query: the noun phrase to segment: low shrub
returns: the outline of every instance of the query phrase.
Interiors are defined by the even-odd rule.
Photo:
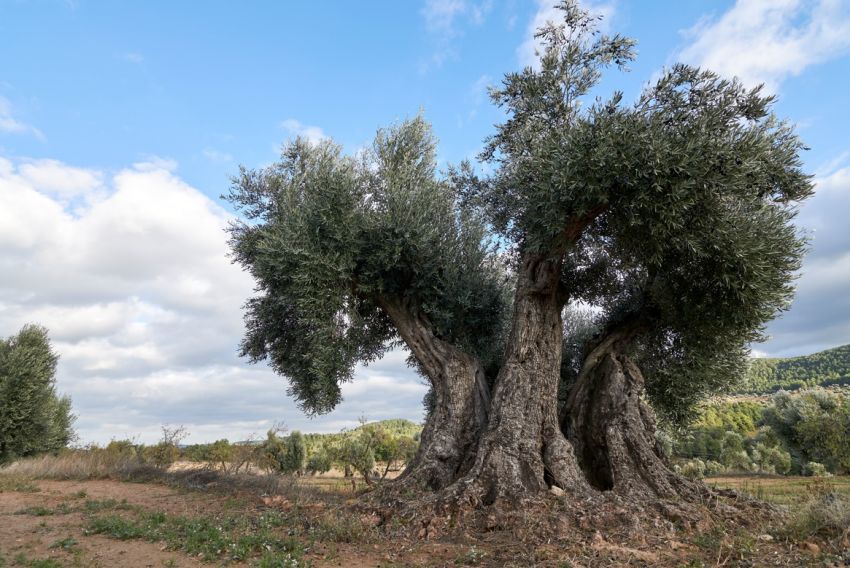
[[[810,536],[817,535],[834,539],[850,529],[850,498],[839,493],[827,485],[814,490],[812,498],[797,510],[791,519],[787,527],[790,534],[798,539],[804,539]]]

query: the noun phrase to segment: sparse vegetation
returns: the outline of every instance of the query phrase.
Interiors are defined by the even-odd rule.
[[[140,511],[133,516],[105,515],[93,517],[87,525],[88,534],[101,534],[121,540],[138,539],[154,542],[163,542],[169,550],[177,550],[200,558],[205,561],[244,561],[270,552],[276,555],[285,555],[296,563],[303,553],[303,547],[296,539],[282,538],[261,523],[254,524],[243,518],[238,517],[209,519],[205,518],[177,516],[159,512]]]

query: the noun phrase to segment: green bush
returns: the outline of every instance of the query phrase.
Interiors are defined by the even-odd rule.
[[[826,477],[831,475],[823,464],[816,462],[807,462],[803,467],[802,473],[807,476],[820,477]]]

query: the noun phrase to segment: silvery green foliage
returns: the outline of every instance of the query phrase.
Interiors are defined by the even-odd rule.
[[[247,220],[230,228],[234,259],[251,272],[257,283],[257,295],[246,304],[246,333],[241,352],[254,361],[267,359],[275,370],[290,380],[290,392],[307,413],[329,412],[340,400],[340,383],[351,379],[355,363],[375,360],[397,338],[395,327],[379,306],[388,299],[403,302],[415,316],[425,319],[436,335],[486,359],[498,356],[504,297],[503,278],[492,255],[483,221],[470,210],[458,208],[453,188],[436,174],[435,141],[424,120],[420,116],[378,133],[371,147],[354,156],[344,156],[340,147],[328,141],[315,146],[300,138],[284,147],[280,161],[263,170],[241,170],[228,197]]]
[[[563,254],[564,234],[576,219],[590,219],[580,238],[564,252],[562,296],[605,308],[599,323],[604,332],[626,323],[640,330],[634,348],[646,375],[649,397],[667,417],[682,421],[696,399],[729,386],[742,375],[750,342],[761,340],[763,325],[791,303],[793,284],[806,244],[793,225],[797,205],[812,194],[811,177],[803,172],[800,154],[804,147],[791,128],[771,114],[773,98],[707,71],[676,64],[666,72],[632,104],[625,104],[619,92],[606,99],[585,100],[607,65],[622,67],[634,56],[632,40],[598,32],[594,18],[571,2],[563,2],[563,23],[547,25],[539,31],[544,47],[540,68],[509,74],[491,97],[509,113],[481,157],[495,162],[495,174],[485,178],[475,176],[468,165],[456,171],[465,201],[480,208],[521,259],[523,251],[552,256]]]
[[[350,379],[355,363],[375,360],[398,335],[379,305],[387,298],[399,299],[428,321],[438,336],[479,356],[492,376],[498,367],[511,307],[506,293],[511,284],[498,267],[497,258],[516,262],[530,255],[563,261],[559,297],[599,307],[594,323],[604,333],[627,323],[637,331],[631,350],[644,372],[649,399],[665,417],[682,421],[697,398],[724,388],[741,376],[749,344],[760,339],[763,325],[789,304],[805,243],[792,224],[797,205],[811,195],[812,184],[798,156],[804,147],[791,128],[771,114],[773,98],[707,71],[674,64],[631,105],[618,92],[606,99],[590,97],[606,67],[624,68],[635,55],[633,40],[599,32],[596,18],[568,0],[558,5],[563,19],[538,30],[543,49],[539,67],[508,74],[490,97],[508,113],[480,157],[494,165],[491,175],[478,175],[467,162],[450,169],[445,180],[435,173],[435,142],[421,117],[379,133],[370,149],[350,157],[329,141],[314,146],[301,139],[285,147],[280,162],[259,171],[242,170],[228,198],[247,219],[231,229],[234,257],[253,274],[259,289],[246,308],[247,333],[241,351],[253,360],[268,359],[275,370],[290,378],[291,392],[308,412],[328,412],[339,400],[339,383]],[[577,330],[568,329],[567,345],[578,355]],[[563,373],[574,376],[576,364],[567,364]]]
[[[55,390],[55,374],[58,357],[53,351],[45,328],[29,324],[22,328],[19,333],[6,339],[0,339],[0,463],[40,453],[56,451],[66,446],[75,437],[72,427],[75,417],[71,412],[70,398],[58,396]]]

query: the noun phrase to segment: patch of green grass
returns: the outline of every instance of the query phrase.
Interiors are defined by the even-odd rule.
[[[67,551],[71,551],[79,542],[75,538],[68,536],[66,538],[54,541],[49,547],[51,549],[60,548]]]
[[[46,516],[58,514],[68,514],[77,511],[92,514],[107,510],[133,510],[137,508],[123,500],[119,501],[112,499],[106,499],[104,500],[86,500],[81,507],[73,507],[67,503],[61,503],[54,509],[42,506],[34,506],[25,508],[15,512],[15,514],[38,516]]]
[[[57,561],[51,558],[30,560],[22,553],[20,553],[15,556],[12,565],[29,568],[61,568],[62,565]]]
[[[87,513],[95,513],[107,510],[132,510],[135,508],[131,505],[125,500],[118,501],[114,499],[92,500],[87,499],[83,504],[83,511]]]
[[[41,516],[46,516],[54,514],[54,510],[43,506],[32,506],[17,511],[14,513],[20,515]]]
[[[234,517],[216,519],[175,516],[160,512],[139,511],[134,517],[128,517],[111,514],[92,518],[87,525],[87,534],[101,534],[121,540],[137,539],[152,542],[164,542],[168,549],[181,551],[209,562],[218,560],[231,561],[243,561],[262,554],[264,559],[270,555],[296,562],[282,565],[295,566],[303,554],[303,548],[297,540],[290,538],[282,538],[275,534],[268,525],[256,520]]]
[[[20,475],[4,473],[0,473],[0,492],[8,491],[19,492],[37,492],[41,489],[30,479]]]
[[[251,565],[257,568],[297,568],[305,565],[300,562],[299,559],[288,553],[282,555],[269,552],[265,552],[259,560]]]
[[[87,493],[85,490],[81,490],[71,495],[72,498],[80,499],[85,498],[87,497]]]

